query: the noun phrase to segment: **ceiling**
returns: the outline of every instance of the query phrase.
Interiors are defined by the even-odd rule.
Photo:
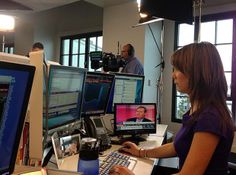
[[[3,11],[1,8],[1,5],[3,8],[3,5],[7,2],[13,3],[17,3],[19,5],[23,5],[24,7],[32,9],[33,10],[22,9],[18,9],[22,11],[35,12],[41,11],[57,7],[72,3],[81,0],[3,0],[0,1],[0,9]],[[82,0],[80,1],[85,1],[96,5],[101,7],[105,7],[109,6],[118,5],[124,3],[137,1],[135,0]],[[227,4],[236,3],[236,0],[203,0],[204,4],[204,6],[214,6]]]
[[[37,11],[41,11],[57,7],[61,6],[75,2],[79,1],[81,0],[10,0],[19,3],[32,9],[36,12]],[[98,6],[103,7],[115,5],[117,5],[128,2],[137,1],[135,0],[82,0],[93,4],[94,4]]]

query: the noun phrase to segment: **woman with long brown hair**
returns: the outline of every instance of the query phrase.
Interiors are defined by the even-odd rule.
[[[183,175],[226,175],[228,170],[227,163],[234,135],[234,127],[230,112],[229,111],[226,104],[227,92],[227,84],[220,56],[215,46],[208,42],[200,42],[187,45],[177,51],[173,54],[171,59],[174,70],[172,76],[177,89],[180,93],[186,93],[189,97],[191,107],[183,116],[182,126],[178,133],[177,133],[173,143],[169,143],[153,149],[141,149],[133,143],[129,142],[123,144],[127,147],[122,149],[135,156],[144,157],[163,158],[177,156],[179,157],[179,172],[176,174]],[[114,166],[110,175],[119,174],[132,175],[133,173],[125,167]]]

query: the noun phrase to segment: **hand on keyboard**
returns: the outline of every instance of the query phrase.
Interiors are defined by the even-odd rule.
[[[134,175],[134,173],[132,171],[125,167],[123,166],[117,165],[113,167],[112,168],[109,172],[109,175],[117,175],[115,174],[124,175]]]
[[[122,146],[124,147],[119,148],[118,151],[119,153],[130,154],[129,152],[125,151],[125,149],[129,149],[131,147]]]
[[[112,172],[111,168],[112,168],[116,165],[120,165],[126,167],[131,170],[134,169],[135,166],[137,162],[137,159],[120,153],[116,152],[111,152],[110,154],[106,156],[106,157],[100,164],[99,169],[100,175],[108,175],[110,171]],[[114,175],[114,172],[113,173]]]
[[[126,142],[122,144],[123,147],[119,150],[122,151],[123,151],[132,155],[139,157],[139,147],[135,144],[131,142]]]

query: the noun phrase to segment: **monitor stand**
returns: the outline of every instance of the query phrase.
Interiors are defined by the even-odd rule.
[[[139,142],[146,141],[146,139],[142,137],[140,136],[142,135],[133,135],[128,137],[124,136],[126,137],[122,136],[118,136],[119,140],[118,141],[114,141],[118,143],[114,143],[112,140],[112,144],[119,144],[120,145],[127,141],[129,141],[135,143],[137,145],[139,145]]]

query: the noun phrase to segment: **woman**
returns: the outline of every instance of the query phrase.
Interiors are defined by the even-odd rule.
[[[177,90],[182,93],[186,93],[189,96],[191,107],[183,116],[183,126],[177,134],[173,143],[169,143],[153,149],[144,150],[139,148],[134,144],[130,142],[126,142],[124,145],[129,148],[123,148],[123,150],[139,157],[145,157],[162,158],[178,156],[180,169],[178,175],[223,175],[227,174],[227,161],[230,151],[234,134],[234,126],[228,109],[226,104],[227,90],[227,85],[220,56],[217,50],[213,44],[206,42],[188,44],[175,52],[172,57],[172,62],[174,69],[172,76],[176,85]],[[112,168],[110,175],[120,174],[121,175],[134,175],[131,171],[124,167],[116,166]]]

